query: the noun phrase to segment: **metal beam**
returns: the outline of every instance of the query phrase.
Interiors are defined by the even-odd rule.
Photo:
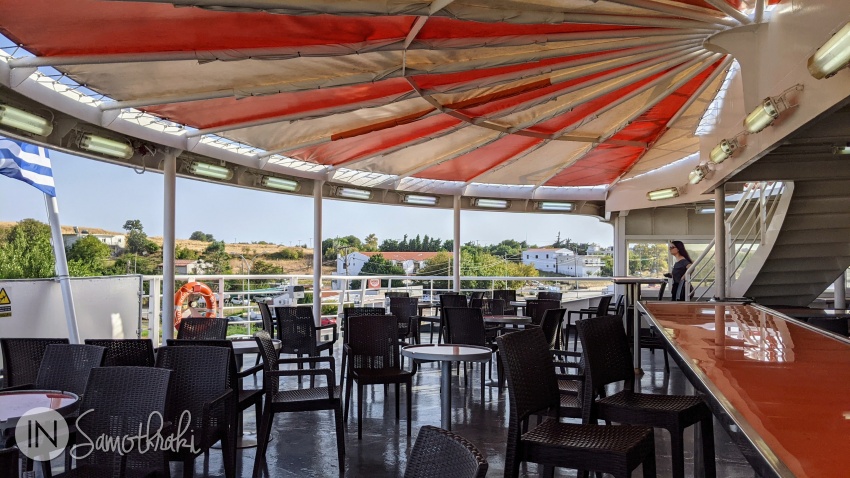
[[[752,23],[752,20],[740,11],[729,4],[724,0],[705,0],[706,2],[735,19],[743,25],[747,25]]]
[[[455,195],[453,205],[453,290],[456,292],[460,292],[461,288],[460,278],[461,274],[461,246],[460,242],[461,212],[461,205],[462,197],[458,195]]]
[[[163,215],[163,243],[162,247],[163,261],[163,286],[162,293],[163,297],[162,322],[162,342],[165,343],[169,339],[174,338],[174,318],[179,306],[174,306],[173,297],[175,290],[175,249],[176,239],[175,232],[177,159],[176,155],[170,154],[165,157],[163,165],[163,188],[164,192]],[[153,337],[155,344],[159,337]]]
[[[765,0],[757,0],[754,9],[754,18],[753,20],[755,24],[762,23],[764,15],[765,5]]]
[[[322,235],[323,191],[324,181],[315,181],[313,194],[314,202],[314,211],[313,216],[314,220],[313,245],[313,312],[314,322],[316,326],[321,326],[321,321],[322,299],[321,293],[322,261]]]
[[[699,98],[714,81],[719,75],[726,73],[734,60],[735,59],[729,54],[724,61],[698,89],[666,124],[669,129]]]
[[[726,259],[727,253],[725,217],[725,189],[722,184],[714,190],[715,196],[715,294],[720,301],[726,300],[726,290],[727,286],[726,281]]]
[[[709,12],[705,11],[701,12],[696,10],[669,4],[661,3],[650,0],[607,0],[608,2],[631,6],[651,11],[673,15],[678,17],[687,18],[698,21],[729,27],[737,26],[736,22],[713,15]]]

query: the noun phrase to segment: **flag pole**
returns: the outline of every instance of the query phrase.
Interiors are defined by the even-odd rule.
[[[44,194],[53,244],[56,275],[61,287],[70,344],[80,344],[79,333],[71,287],[69,272],[61,230],[61,224],[59,218],[58,203],[55,197]]]

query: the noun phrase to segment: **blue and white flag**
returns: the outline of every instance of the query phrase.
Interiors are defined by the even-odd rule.
[[[56,196],[51,165],[47,150],[41,147],[16,140],[0,137],[0,174],[25,182],[35,187],[51,197]]]

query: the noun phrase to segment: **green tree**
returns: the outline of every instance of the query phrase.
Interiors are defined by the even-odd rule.
[[[401,266],[393,264],[392,262],[386,259],[380,254],[375,254],[364,264],[359,273],[360,276],[383,275],[404,275],[405,271]],[[382,280],[382,287],[388,286],[388,280]],[[359,283],[354,283],[355,281],[353,281],[352,288],[356,288],[360,287]]]
[[[10,279],[43,278],[54,277],[54,266],[55,262],[51,242],[51,234],[49,226],[33,219],[25,219],[16,224],[9,232],[4,243],[0,243],[0,279]]]
[[[603,258],[603,265],[600,269],[600,276],[607,277],[611,277],[614,275],[613,270],[613,257],[606,254]]]
[[[226,244],[222,241],[214,241],[208,245],[201,257],[206,262],[209,264],[205,272],[211,274],[230,274],[232,270],[230,263],[230,256],[226,251]]]
[[[105,262],[111,254],[110,248],[94,236],[90,235],[77,241],[68,249],[67,254],[68,264],[70,275],[75,276],[89,276],[104,275],[106,271],[106,266]]]
[[[375,233],[370,233],[364,240],[364,251],[373,252],[378,251],[378,239]]]
[[[201,231],[194,231],[190,236],[189,240],[194,240],[208,242],[214,242],[215,240],[213,234],[207,234]]]
[[[265,275],[282,274],[283,272],[283,268],[270,262],[259,260],[254,261],[252,265],[250,270],[250,274],[257,275]]]
[[[139,219],[129,220],[125,221],[125,224],[121,227],[129,232],[136,231],[143,231],[143,227]]]
[[[141,222],[138,220],[127,220],[123,227],[127,232],[127,251],[134,254],[142,254],[148,252],[147,245],[149,241],[147,235],[144,231]]]
[[[175,249],[175,258],[183,260],[193,260],[198,259],[200,255],[197,251],[184,247],[176,246]]]

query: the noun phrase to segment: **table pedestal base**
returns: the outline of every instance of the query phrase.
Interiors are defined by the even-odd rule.
[[[452,362],[448,361],[441,361],[441,428],[451,431],[451,366]]]

